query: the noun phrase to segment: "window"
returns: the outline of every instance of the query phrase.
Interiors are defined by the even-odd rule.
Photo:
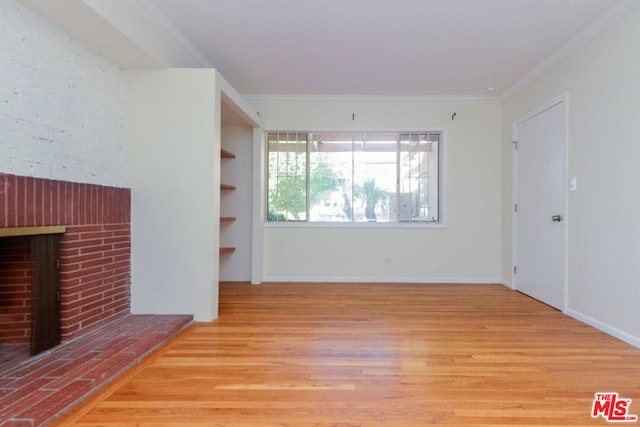
[[[432,223],[441,221],[439,196],[440,172],[441,132],[378,132],[374,133],[308,132],[271,132],[267,134],[268,153],[267,210],[267,221],[332,222]]]

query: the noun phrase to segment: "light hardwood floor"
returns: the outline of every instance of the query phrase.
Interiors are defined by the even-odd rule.
[[[631,398],[630,414],[640,414],[640,350],[583,324],[531,298],[498,285],[325,284],[248,284],[226,283],[220,286],[220,318],[214,322],[194,325],[65,420],[60,425],[89,426],[310,426],[419,426],[438,424],[463,426],[522,425],[532,426],[569,425],[607,425],[605,419],[590,417],[595,392],[618,392],[621,398]]]

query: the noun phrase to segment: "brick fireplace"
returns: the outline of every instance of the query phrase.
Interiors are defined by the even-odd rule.
[[[130,189],[18,176],[0,173],[0,228],[23,227],[64,226],[65,230],[59,237],[59,283],[60,333],[63,342],[74,339],[129,313],[130,309],[130,216],[131,196]],[[0,237],[0,344],[29,342],[31,334],[31,305],[29,293],[31,278],[31,242],[28,236]]]

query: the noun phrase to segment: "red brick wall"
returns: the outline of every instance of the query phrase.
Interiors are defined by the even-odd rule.
[[[130,312],[130,218],[131,194],[130,189],[17,176],[0,173],[0,227],[67,225],[67,232],[62,236],[60,244],[60,272],[62,332],[62,341],[69,341]]]
[[[62,335],[63,339],[70,339],[89,328],[101,325],[129,312],[130,306],[130,231],[129,224],[105,224],[68,227],[60,243],[61,267],[60,265]]]
[[[31,273],[31,250],[29,237],[10,237],[0,239],[0,343],[29,343],[31,334],[31,299],[30,295]]]

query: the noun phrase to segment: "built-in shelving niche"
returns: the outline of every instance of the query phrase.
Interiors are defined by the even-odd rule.
[[[236,251],[236,247],[219,247],[219,255],[225,255],[233,253]],[[236,155],[231,152],[221,148],[221,154],[220,152],[221,159],[235,159]],[[232,191],[236,190],[236,186],[229,184],[221,183],[219,188],[223,191]],[[220,220],[221,224],[234,222],[236,219],[236,217],[221,217]]]
[[[253,206],[253,172],[254,128],[227,100],[223,96],[221,112],[220,181],[220,256],[219,281],[252,281],[252,231],[254,215]]]

